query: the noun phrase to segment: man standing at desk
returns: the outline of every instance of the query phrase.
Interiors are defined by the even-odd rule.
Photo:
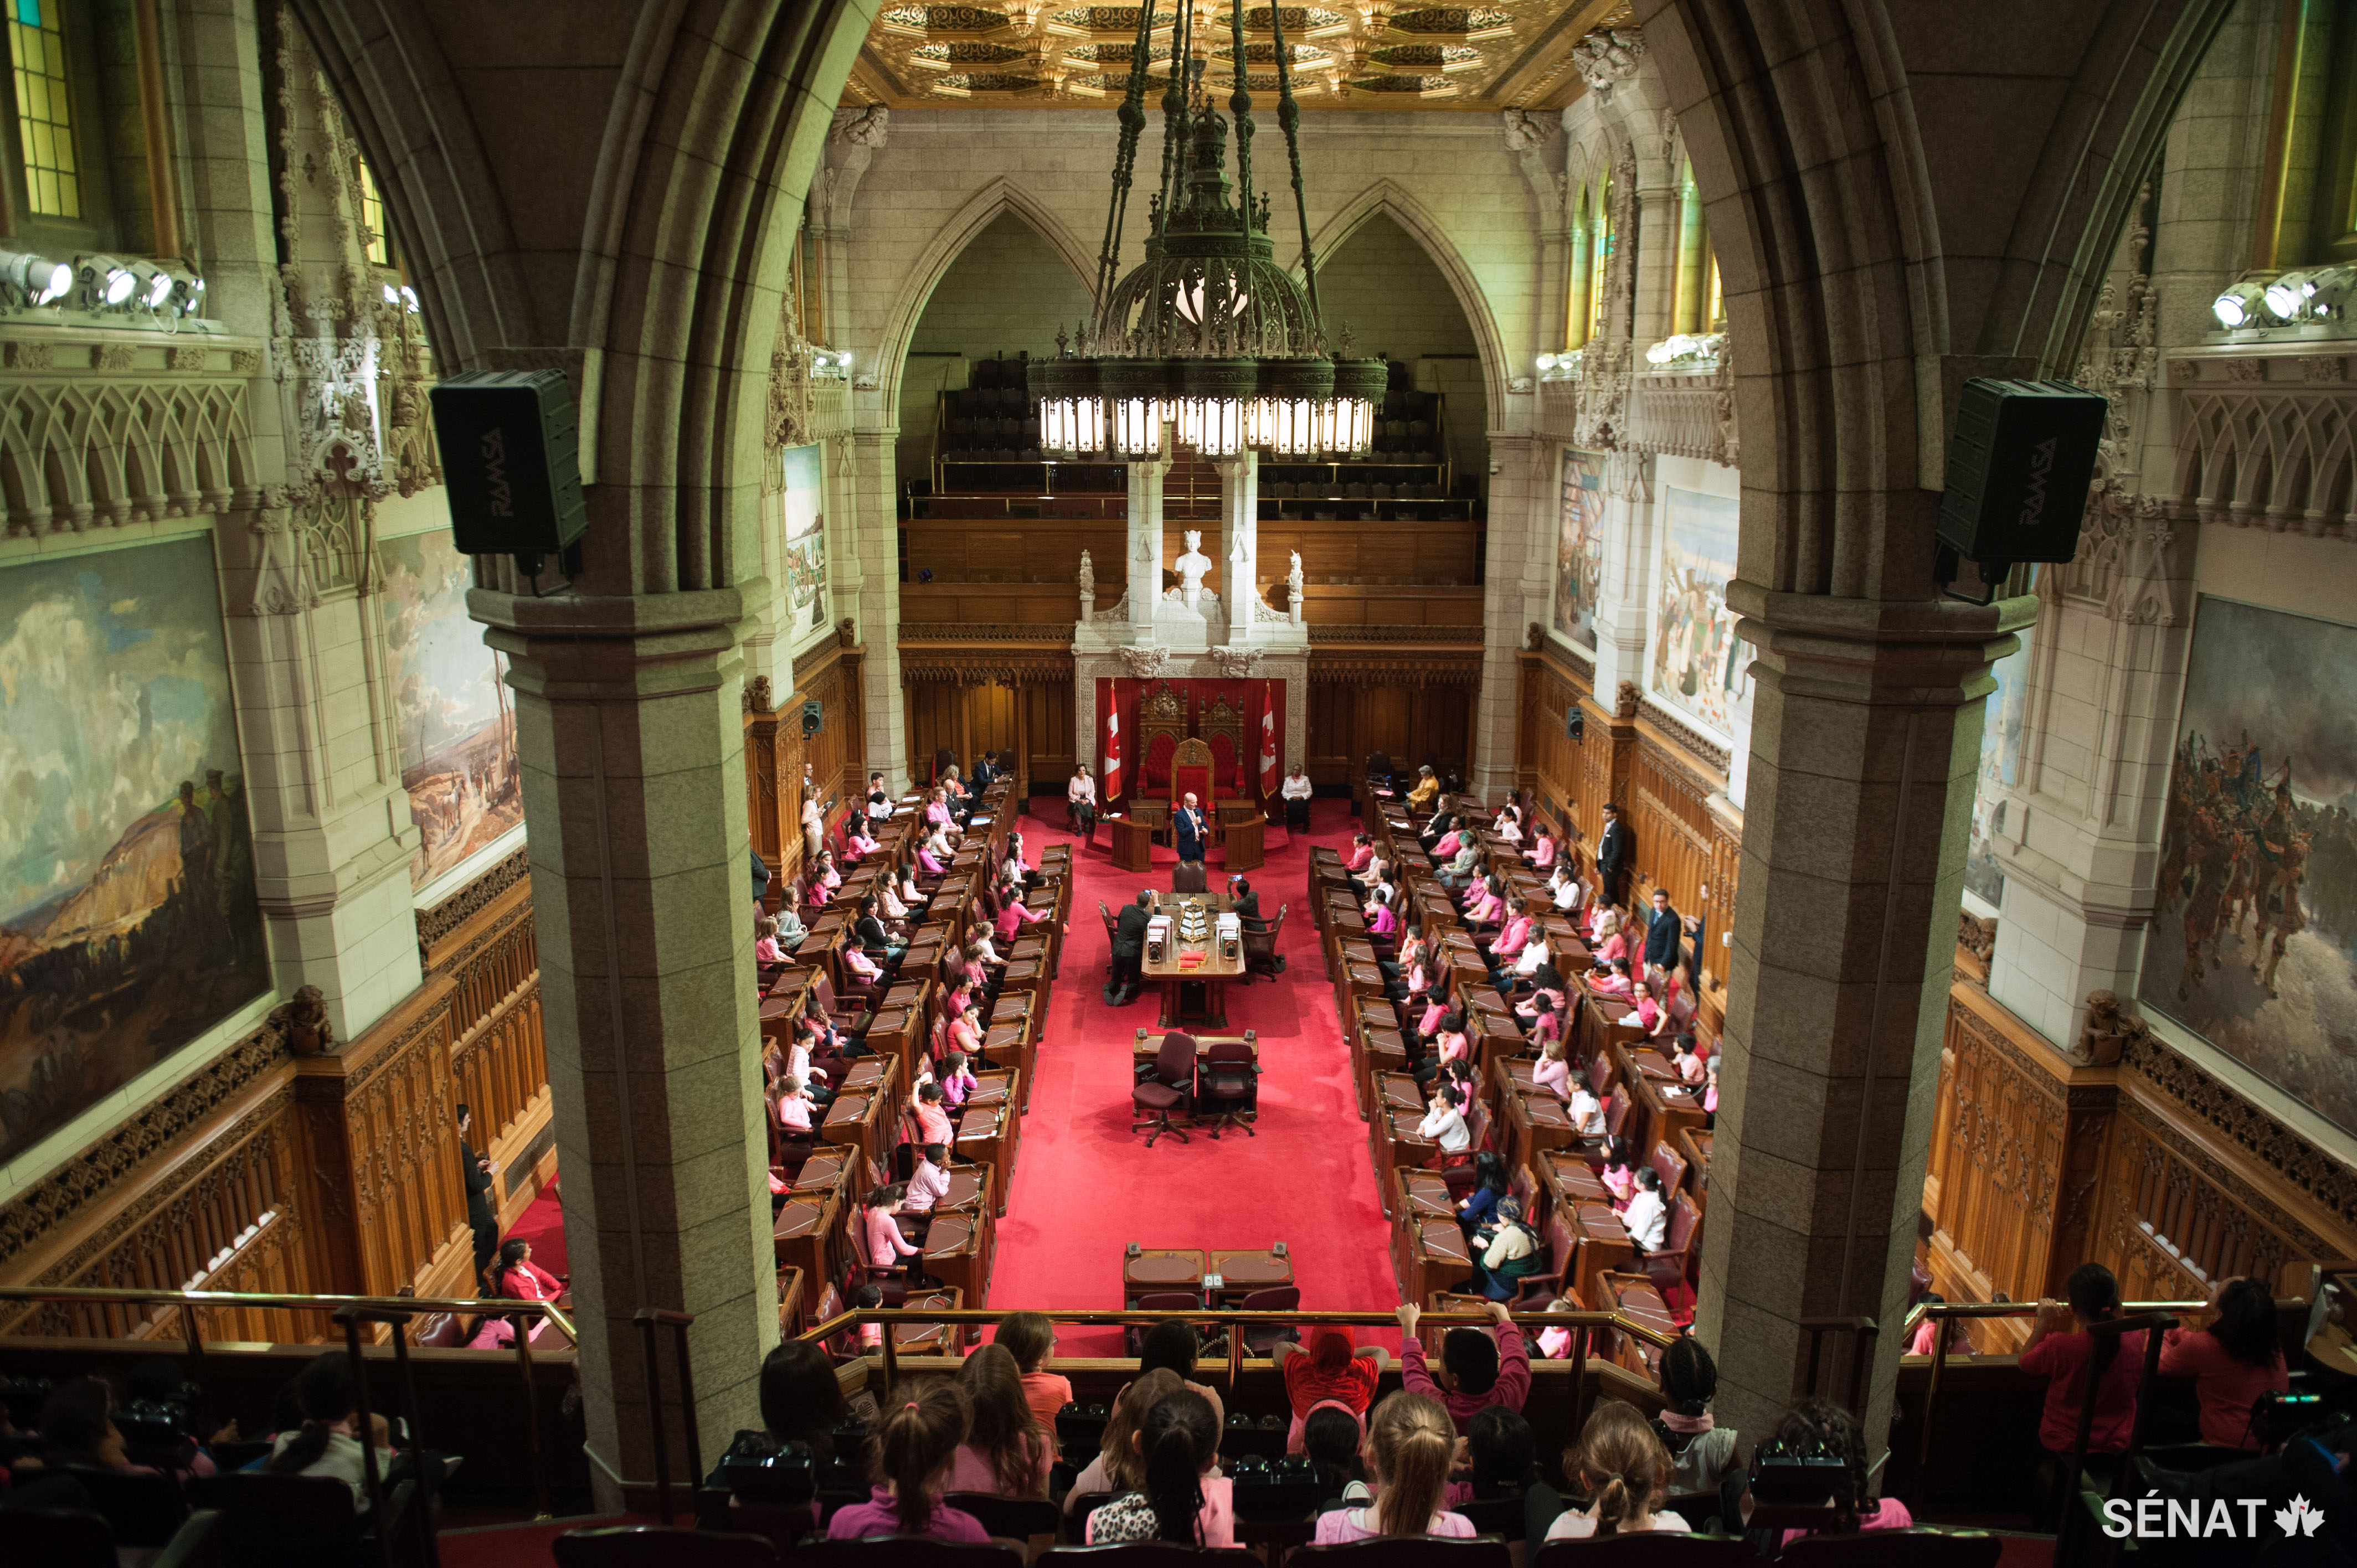
[[[1665,890],[1656,887],[1652,896],[1652,917],[1644,939],[1643,956],[1645,966],[1669,972],[1677,969],[1680,954],[1681,921]]]
[[[1142,984],[1141,967],[1147,926],[1150,920],[1153,895],[1142,889],[1132,905],[1124,908],[1117,919],[1112,943],[1113,973],[1103,995],[1108,1005],[1124,1006],[1135,1000]]]
[[[1184,795],[1182,803],[1172,816],[1174,847],[1181,862],[1202,862],[1206,857],[1204,843],[1204,822],[1195,795],[1190,792]]]

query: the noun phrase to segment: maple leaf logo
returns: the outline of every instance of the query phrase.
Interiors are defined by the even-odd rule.
[[[2313,1534],[2323,1521],[2322,1510],[2313,1509],[2304,1496],[2296,1496],[2288,1507],[2276,1509],[2272,1517],[2287,1537],[2297,1537]]]

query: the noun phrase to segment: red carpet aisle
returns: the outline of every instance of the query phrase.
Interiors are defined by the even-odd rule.
[[[1146,886],[1168,888],[1171,854],[1159,849],[1151,877],[1114,870],[1103,843],[1076,851],[1071,915],[1006,1217],[1002,1222],[990,1305],[1003,1308],[1119,1307],[1124,1244],[1202,1248],[1288,1245],[1307,1308],[1391,1308],[1397,1303],[1383,1219],[1350,1076],[1350,1061],[1304,895],[1309,843],[1347,844],[1354,825],[1347,802],[1318,800],[1308,842],[1272,828],[1269,864],[1247,875],[1267,916],[1290,904],[1281,946],[1289,968],[1278,981],[1230,984],[1229,1030],[1257,1029],[1263,1068],[1256,1137],[1194,1131],[1190,1144],[1162,1136],[1149,1151],[1130,1127],[1131,1048],[1135,1029],[1154,1026],[1157,1005],[1150,992],[1125,1009],[1107,1008],[1101,998],[1107,942],[1095,908],[1100,899],[1115,911]],[[1071,843],[1073,835],[1023,819],[1029,859],[1047,843]],[[1067,1334],[1065,1354],[1081,1354],[1114,1331]],[[1212,886],[1224,886],[1225,871],[1213,861]]]

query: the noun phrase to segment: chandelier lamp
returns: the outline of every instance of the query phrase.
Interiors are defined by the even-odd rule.
[[[1269,197],[1254,195],[1252,175],[1253,126],[1242,0],[1231,1],[1236,178],[1232,188],[1226,166],[1231,123],[1196,85],[1209,61],[1197,56],[1196,0],[1178,0],[1166,91],[1160,189],[1151,198],[1144,261],[1118,275],[1122,235],[1141,132],[1155,0],[1139,7],[1095,293],[1097,310],[1073,340],[1060,332],[1057,358],[1030,361],[1027,386],[1039,412],[1041,450],[1058,456],[1144,460],[1161,456],[1168,424],[1178,443],[1209,458],[1231,458],[1249,448],[1302,460],[1363,453],[1372,443],[1374,412],[1385,391],[1386,367],[1381,360],[1350,358],[1348,337],[1332,352],[1320,319],[1297,143],[1297,118],[1280,5],[1271,5],[1279,102],[1301,235],[1301,280],[1273,260]]]

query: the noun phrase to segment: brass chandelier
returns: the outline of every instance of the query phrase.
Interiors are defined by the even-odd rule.
[[[1280,0],[1271,3],[1279,100],[1301,237],[1301,282],[1273,260],[1269,197],[1254,197],[1252,179],[1252,121],[1243,13],[1247,0],[1230,0],[1237,177],[1232,195],[1225,163],[1230,124],[1193,85],[1205,62],[1195,57],[1194,0],[1178,0],[1169,81],[1165,92],[1162,185],[1152,199],[1144,261],[1114,283],[1144,108],[1156,0],[1142,0],[1125,101],[1092,318],[1070,343],[1060,331],[1058,358],[1030,362],[1027,386],[1039,409],[1041,450],[1060,456],[1158,457],[1166,423],[1175,425],[1177,441],[1209,457],[1232,457],[1248,447],[1301,459],[1362,453],[1372,443],[1374,409],[1385,392],[1385,363],[1330,351],[1320,318],[1297,145],[1298,107],[1293,95]]]

